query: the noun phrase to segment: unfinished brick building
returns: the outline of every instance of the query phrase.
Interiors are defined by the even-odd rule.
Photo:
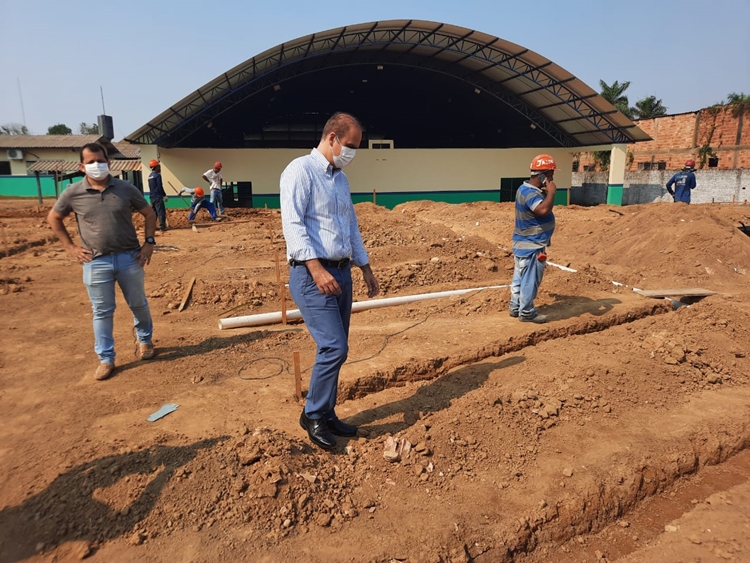
[[[700,169],[708,168],[731,169],[750,168],[750,127],[743,127],[743,121],[750,119],[748,112],[734,112],[735,106],[728,105],[705,108],[697,111],[635,121],[639,128],[654,140],[627,145],[627,154],[626,170],[676,170],[682,168],[686,159],[693,158],[696,162],[696,167]],[[596,165],[593,153],[581,153],[578,160],[578,171],[594,170]]]

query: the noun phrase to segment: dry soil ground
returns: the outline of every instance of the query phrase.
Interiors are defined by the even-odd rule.
[[[558,226],[549,258],[578,272],[548,268],[537,304],[552,318],[548,325],[521,324],[507,315],[508,289],[502,288],[358,313],[353,316],[349,362],[342,368],[338,414],[363,432],[328,454],[311,446],[298,423],[301,404],[294,399],[293,352],[299,350],[305,387],[315,347],[302,323],[219,331],[218,318],[280,310],[281,289],[276,282],[275,254],[285,255],[278,212],[230,210],[227,222],[190,230],[182,212],[170,213],[171,230],[161,236],[146,278],[155,325],[156,359],[146,362],[135,360],[131,315],[121,299],[116,313],[117,371],[109,381],[95,382],[90,308],[79,269],[53,239],[44,219],[47,209],[19,200],[0,202],[0,333],[0,561],[201,561],[438,563],[518,561],[524,563],[750,561],[750,303],[750,240],[736,226],[750,222],[750,207],[660,204],[617,208],[557,208]],[[367,203],[356,206],[363,236],[385,297],[508,284],[513,265],[509,247],[513,221],[511,204],[448,205],[414,201],[390,211]],[[641,297],[631,289],[703,287],[719,293],[687,306]],[[179,403],[177,411],[153,423],[145,418],[165,403]],[[402,451],[399,461],[386,461],[383,449],[394,440]],[[176,311],[192,277],[197,278],[186,310]],[[360,276],[355,276],[357,301],[367,299]]]

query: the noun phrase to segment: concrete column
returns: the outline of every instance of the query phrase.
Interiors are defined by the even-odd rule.
[[[607,198],[607,204],[616,205],[623,205],[623,199],[624,182],[627,146],[626,144],[614,144],[612,147],[609,168],[609,176]]]

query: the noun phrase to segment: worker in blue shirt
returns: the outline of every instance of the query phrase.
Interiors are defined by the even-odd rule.
[[[685,167],[679,172],[672,176],[666,185],[666,189],[673,197],[675,202],[679,202],[689,204],[691,200],[691,192],[696,186],[696,178],[694,173],[695,169],[695,162],[692,158],[685,162]]]
[[[187,194],[191,196],[190,213],[188,217],[188,221],[191,222],[195,219],[197,213],[201,208],[205,208],[209,213],[213,221],[220,221],[221,219],[217,216],[215,208],[211,202],[206,200],[203,188],[199,187],[192,189],[184,186],[178,193],[178,195]]]
[[[157,160],[153,159],[148,163],[152,171],[148,178],[149,190],[149,196],[152,207],[159,221],[161,232],[167,231],[165,203],[168,199],[163,187],[160,164]]]

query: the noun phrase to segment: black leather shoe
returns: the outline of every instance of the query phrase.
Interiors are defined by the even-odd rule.
[[[303,411],[300,417],[300,424],[303,429],[307,430],[310,440],[316,445],[323,449],[328,450],[333,449],[336,445],[336,440],[323,419],[309,419]]]
[[[326,424],[331,433],[338,436],[347,437],[353,437],[357,435],[357,427],[355,426],[344,423],[336,417],[337,418],[325,418]]]

